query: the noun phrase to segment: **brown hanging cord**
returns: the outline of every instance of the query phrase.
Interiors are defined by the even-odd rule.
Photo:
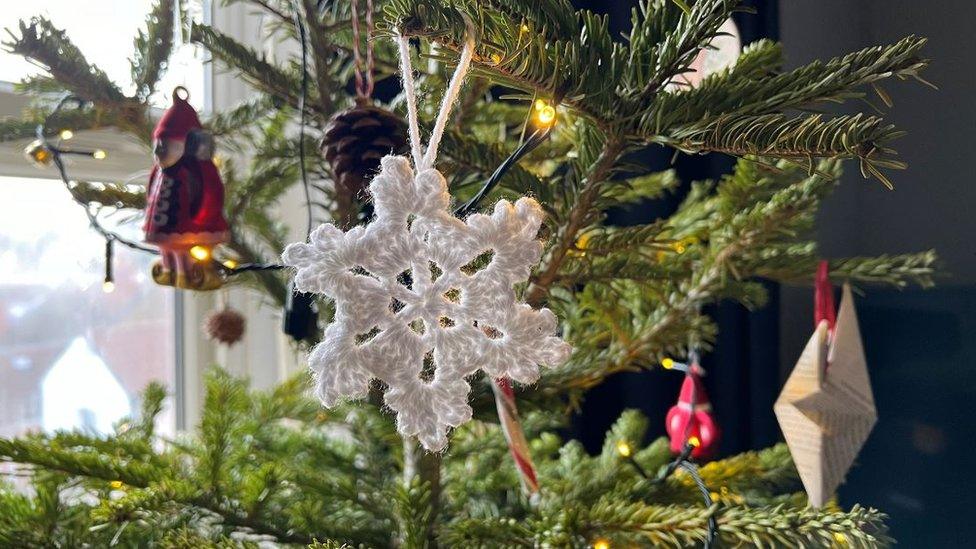
[[[373,0],[366,0],[366,11],[365,15],[366,29],[366,37],[364,41],[361,36],[359,21],[359,0],[351,0],[351,22],[353,37],[353,52],[355,68],[357,103],[363,103],[368,101],[374,91],[374,83],[373,74],[375,66],[373,48],[371,39],[374,27],[373,18]],[[360,49],[361,42],[364,42],[365,61]]]

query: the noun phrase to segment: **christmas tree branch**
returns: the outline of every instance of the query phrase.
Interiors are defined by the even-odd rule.
[[[332,68],[329,64],[330,59],[336,55],[330,40],[330,34],[324,27],[323,21],[319,18],[316,0],[302,0],[303,8],[303,16],[308,34],[307,39],[311,48],[314,80],[317,86],[320,112],[325,113],[332,113],[335,109],[331,95],[335,92],[336,84],[333,80],[331,72]]]
[[[146,197],[145,188],[140,186],[119,184],[83,182],[79,181],[69,186],[68,189],[73,199],[80,203],[91,206],[99,205],[123,209],[141,210],[145,207]]]
[[[901,289],[913,284],[926,288],[933,287],[933,273],[937,258],[934,249],[917,253],[894,255],[885,254],[872,257],[853,257],[830,260],[830,275],[833,280],[878,285],[888,285]],[[817,258],[809,253],[801,257],[789,256],[784,258],[770,257],[768,263],[757,267],[756,275],[790,284],[811,284],[817,263]]]
[[[19,21],[19,36],[6,29],[12,40],[3,43],[9,52],[20,55],[43,66],[57,81],[70,87],[73,92],[92,101],[111,106],[118,105],[127,99],[121,91],[102,70],[89,63],[81,52],[70,40],[63,31],[55,27],[46,17],[34,17],[29,22]]]
[[[659,95],[639,125],[646,135],[667,134],[670,127],[704,124],[729,115],[741,116],[781,112],[788,109],[804,108],[819,102],[839,103],[851,98],[858,98],[864,95],[859,89],[887,78],[917,78],[929,62],[919,55],[927,40],[910,35],[893,45],[872,47],[824,62],[816,61],[786,73],[771,75],[779,65],[781,53],[768,42],[748,49],[730,70],[708,77],[695,89]]]
[[[208,26],[196,23],[192,24],[190,36],[191,41],[205,47],[215,58],[236,71],[249,83],[263,92],[286,102],[297,109],[300,83],[296,77],[275,66],[252,49]],[[328,116],[329,111],[321,111],[317,105],[318,97],[311,97],[305,107],[324,118]]]
[[[146,105],[137,99],[126,97],[101,69],[88,63],[81,51],[68,39],[64,31],[57,29],[47,18],[35,17],[29,23],[21,21],[19,25],[19,36],[7,29],[12,40],[2,44],[11,52],[22,56],[44,67],[52,77],[74,94],[93,103],[99,108],[112,113],[115,125],[147,141],[150,130]]]
[[[893,158],[894,151],[884,145],[904,134],[880,118],[859,114],[825,119],[821,114],[791,117],[780,114],[720,117],[706,125],[672,129],[667,135],[656,136],[652,140],[689,153],[706,152],[719,152],[736,156],[761,156],[773,158],[789,158],[808,162],[814,158],[856,158],[860,160],[862,173],[865,177],[874,176],[891,189],[891,182],[879,168],[902,169],[907,165]]]
[[[726,509],[695,507],[667,507],[637,503],[624,503],[608,500],[596,504],[580,519],[591,533],[591,538],[602,537],[621,543],[645,542],[660,547],[685,547],[705,541],[708,517],[716,513],[721,538],[726,544],[758,547],[779,546],[834,546],[841,543],[859,547],[883,547],[890,543],[883,522],[885,515],[873,509],[866,509],[856,506],[848,512],[808,509],[734,507]]]
[[[541,264],[538,272],[533,278],[526,295],[526,302],[538,305],[545,297],[550,287],[556,281],[560,269],[570,250],[574,249],[580,231],[592,223],[597,212],[592,207],[599,196],[602,185],[611,174],[612,168],[624,150],[624,145],[618,141],[608,141],[604,146],[599,156],[590,169],[584,182],[578,198],[567,214],[565,222],[560,225],[553,244]]]
[[[674,77],[686,71],[694,56],[715,36],[719,27],[740,2],[732,0],[697,1],[687,12],[668,2],[649,2],[634,14],[634,29],[626,46],[611,42],[604,19],[582,10],[573,17],[551,18],[551,11],[566,8],[553,1],[535,9],[511,7],[509,2],[447,5],[430,0],[397,0],[391,3],[384,32],[433,39],[453,52],[461,51],[467,20],[474,21],[481,41],[474,60],[474,73],[535,96],[550,97],[589,120],[610,135],[619,135],[640,143],[663,143],[690,153],[712,151],[741,156],[756,154],[778,158],[859,158],[864,175],[891,184],[880,169],[904,167],[884,144],[901,134],[876,117],[857,114],[828,119],[821,116],[790,117],[780,112],[824,101],[836,102],[863,95],[856,88],[872,85],[887,103],[887,96],[875,84],[889,77],[918,78],[928,61],[918,55],[926,40],[910,36],[890,46],[873,47],[823,63],[818,62],[775,76],[782,58],[779,48],[765,41],[746,49],[741,65],[706,79],[698,89],[673,93],[661,92]],[[525,21],[543,22],[537,33]]]
[[[136,87],[135,96],[142,101],[147,101],[153,93],[160,78],[167,68],[169,58],[173,48],[176,0],[156,0],[146,20],[147,28],[145,32],[140,29],[134,41],[135,52],[133,57],[130,61],[133,82]]]
[[[631,88],[627,95],[630,103],[639,105],[654,97],[676,76],[686,72],[700,50],[707,46],[716,35],[719,28],[738,6],[742,0],[702,0],[694,3],[689,11],[681,9],[672,2],[647,2],[641,6],[650,12],[642,18],[638,17],[635,8],[629,44],[629,60],[627,81]]]
[[[111,114],[99,109],[63,109],[54,114],[50,113],[51,106],[39,106],[26,111],[21,119],[11,118],[0,119],[0,142],[35,138],[37,134],[37,126],[45,124],[45,136],[50,137],[57,135],[62,129],[70,129],[75,132],[82,130],[99,128],[114,125],[114,119]]]

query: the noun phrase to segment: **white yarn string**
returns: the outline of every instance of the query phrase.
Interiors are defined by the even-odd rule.
[[[474,50],[474,39],[469,33],[467,37],[457,66],[441,103],[439,112],[423,161],[423,166],[418,166],[418,171],[433,167],[439,144],[443,135],[450,112],[459,95],[465,77],[470,67]]]
[[[419,166],[423,158],[420,137],[415,86],[412,67],[410,59],[409,43],[407,38],[400,35],[397,38],[399,48],[401,75],[402,82],[407,104],[410,142],[412,155],[415,166]]]
[[[443,135],[450,112],[459,95],[465,77],[470,67],[475,47],[474,40],[469,34],[466,39],[458,64],[445,92],[431,136],[428,142],[426,153],[421,154],[422,148],[420,138],[415,86],[409,52],[409,46],[408,39],[402,36],[398,36],[398,40],[402,78],[404,90],[406,96],[411,147],[415,168],[419,172],[433,167],[439,145]]]

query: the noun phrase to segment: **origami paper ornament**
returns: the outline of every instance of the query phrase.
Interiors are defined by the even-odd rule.
[[[844,284],[841,304],[834,323],[832,290],[827,275],[827,266],[825,261],[818,271],[816,286],[816,328],[774,406],[774,410],[811,504],[819,508],[829,499],[843,480],[877,420],[877,415],[850,286]]]

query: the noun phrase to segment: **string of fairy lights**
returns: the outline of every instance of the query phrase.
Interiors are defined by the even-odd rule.
[[[73,184],[66,167],[64,156],[81,156],[101,161],[108,157],[104,149],[76,149],[64,145],[75,136],[72,129],[63,129],[56,133],[57,141],[51,139],[48,124],[67,104],[74,103],[81,109],[86,105],[85,101],[73,95],[66,95],[57,104],[45,120],[37,127],[35,140],[26,147],[25,153],[31,161],[40,166],[54,165],[65,187],[70,190]],[[496,169],[472,198],[458,207],[455,212],[458,217],[463,217],[476,210],[491,191],[495,188],[510,169],[549,138],[555,126],[557,109],[549,103],[540,99],[533,104],[530,115],[533,125],[532,132]],[[105,269],[102,288],[107,294],[115,289],[113,266],[115,242],[140,252],[159,255],[159,249],[130,239],[104,226],[90,205],[76,198],[85,212],[91,228],[105,239]],[[277,263],[252,263],[238,264],[234,259],[224,259],[217,262],[219,270],[225,278],[248,272],[282,270],[287,266]],[[195,261],[216,261],[210,248],[203,246],[192,246],[188,252]],[[303,145],[299,150],[299,162],[302,167],[302,182],[306,189],[309,185],[305,171],[305,149]],[[303,115],[300,131],[304,142],[305,120]],[[302,55],[303,72],[307,72],[307,57]],[[311,217],[312,204],[310,199],[306,199],[306,207]],[[307,82],[303,81],[302,96],[307,95]],[[310,220],[306,231],[310,234]]]
[[[666,479],[679,470],[686,472],[693,480],[696,486],[702,495],[703,503],[706,509],[710,509],[714,504],[711,494],[700,474],[697,466],[691,458],[692,453],[701,443],[697,437],[691,435],[685,442],[683,450],[656,476],[652,476],[636,459],[633,448],[628,440],[618,440],[615,447],[619,456],[634,468],[640,476],[657,484],[665,483]],[[703,545],[704,549],[711,549],[718,534],[718,527],[715,513],[711,512],[708,517],[706,535]],[[601,538],[593,542],[594,549],[610,549],[609,541]]]

